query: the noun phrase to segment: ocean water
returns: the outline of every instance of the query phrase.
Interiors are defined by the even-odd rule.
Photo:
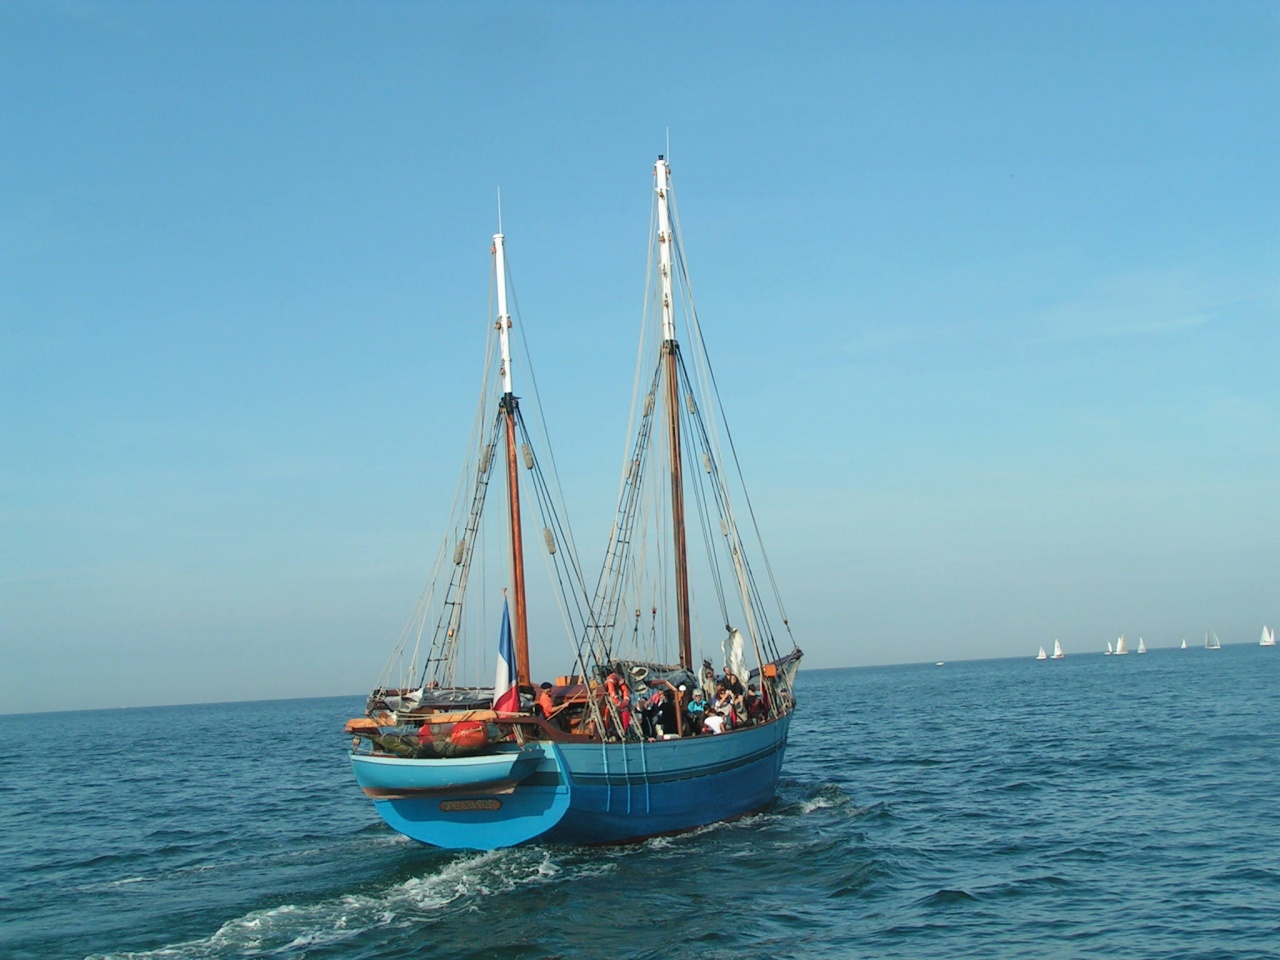
[[[1022,659],[800,673],[801,701],[776,806],[747,820],[622,848],[524,848],[483,854],[434,852],[390,833],[351,781],[341,726],[361,709],[362,697],[0,717],[0,958],[84,958],[587,958],[1245,958],[1280,957],[1280,649],[1240,645],[1216,651],[1158,649],[1144,656],[1070,655],[1061,663]]]

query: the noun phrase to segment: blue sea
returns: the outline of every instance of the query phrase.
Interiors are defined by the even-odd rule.
[[[800,704],[777,803],[768,811],[738,822],[622,848],[523,848],[482,854],[434,852],[389,832],[352,782],[341,727],[362,708],[361,696],[0,717],[0,952],[5,960],[65,958],[389,958],[627,958],[731,960],[766,958],[1256,958],[1280,956],[1280,649],[1238,645],[1216,651],[1157,649],[1144,656],[1069,655],[1065,661],[1001,660],[800,673]]]

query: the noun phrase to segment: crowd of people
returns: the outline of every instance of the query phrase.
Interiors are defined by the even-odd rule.
[[[658,679],[629,677],[621,669],[610,672],[596,694],[606,727],[623,738],[652,740],[719,734],[767,720],[771,714],[771,699],[776,693],[768,677],[762,684],[744,683],[728,666],[719,677],[706,662],[695,686],[688,671],[683,676]],[[535,693],[533,711],[556,727],[571,733],[590,733],[596,729],[589,710],[585,709],[590,696],[585,685],[555,687],[545,682]]]
[[[722,733],[767,719],[769,712],[768,692],[753,683],[745,684],[728,668],[719,678],[708,668],[704,673],[702,684],[691,691],[685,682],[676,687],[665,681],[645,683],[638,680],[634,693],[622,675],[615,672],[606,677],[603,705],[615,724],[628,736],[638,735],[648,740]]]
[[[684,706],[689,732],[696,734],[719,734],[735,728],[760,722],[767,718],[769,705],[766,694],[754,684],[745,685],[730,671],[726,670],[724,676],[716,681],[710,694],[700,688],[693,690]]]

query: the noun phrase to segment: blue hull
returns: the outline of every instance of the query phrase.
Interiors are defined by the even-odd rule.
[[[541,761],[523,781],[501,793],[488,788],[434,795],[375,798],[376,810],[393,829],[423,843],[450,849],[491,849],[531,842],[574,844],[620,843],[688,830],[748,814],[766,807],[775,797],[791,715],[771,722],[719,735],[661,741],[600,744],[544,743],[525,746],[541,753]],[[352,755],[358,781],[365,786],[360,755]]]

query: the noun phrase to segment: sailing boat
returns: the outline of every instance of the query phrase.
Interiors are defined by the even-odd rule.
[[[1140,636],[1136,653],[1143,654],[1147,653],[1144,640]]]
[[[1111,641],[1108,640],[1106,643],[1106,648],[1105,655],[1113,655],[1113,647]]]
[[[1048,656],[1043,645],[1041,645],[1035,658],[1037,660],[1047,660]]]
[[[492,426],[482,430],[481,455],[466,462],[473,488],[450,543],[457,543],[425,665],[409,688],[392,686],[390,669],[366,703],[366,716],[348,722],[356,780],[392,829],[424,843],[452,849],[491,849],[529,842],[584,844],[627,842],[696,828],[763,809],[773,802],[794,709],[793,682],[800,660],[748,502],[743,500],[749,527],[740,529],[732,500],[746,496],[688,285],[672,202],[669,166],[661,156],[655,166],[653,288],[646,310],[651,375],[638,375],[632,420],[636,428],[623,469],[618,509],[593,599],[589,597],[566,524],[543,516],[556,582],[569,585],[559,600],[573,648],[570,672],[533,689],[527,645],[515,432],[524,427],[512,386],[501,235],[494,240],[502,382]],[[454,682],[462,651],[463,600],[494,454],[505,445],[513,611],[504,610],[494,688],[465,687]],[[703,541],[721,551],[691,578],[684,506],[689,487]],[[692,378],[676,330],[677,312],[689,324]],[[712,601],[695,608],[691,585],[715,581]],[[712,611],[722,640],[694,620],[696,610]],[[555,488],[533,471],[540,508]],[[701,461],[702,470],[682,470],[686,448]],[[792,649],[780,655],[775,626],[783,629]],[[646,558],[668,559],[665,571],[647,571]],[[413,677],[418,664],[417,642],[404,675]],[[525,441],[524,465],[541,466]],[[709,657],[719,657],[725,670],[719,679]],[[663,546],[644,544],[649,536],[663,536]],[[759,584],[753,562],[762,565],[766,580]]]
[[[1127,655],[1128,653],[1127,642],[1125,636],[1121,635],[1117,640],[1114,652],[1117,655]]]
[[[1059,640],[1055,639],[1054,644],[1054,648],[1052,656],[1052,659],[1059,660],[1064,659],[1064,653]]]
[[[1274,630],[1264,625],[1259,643],[1260,646],[1276,646]]]
[[[1185,638],[1182,639],[1182,640],[1180,649],[1185,650],[1188,648],[1187,643]]]
[[[1221,648],[1221,644],[1219,639],[1214,631],[1206,631],[1205,644],[1205,649],[1211,649],[1215,650]]]

